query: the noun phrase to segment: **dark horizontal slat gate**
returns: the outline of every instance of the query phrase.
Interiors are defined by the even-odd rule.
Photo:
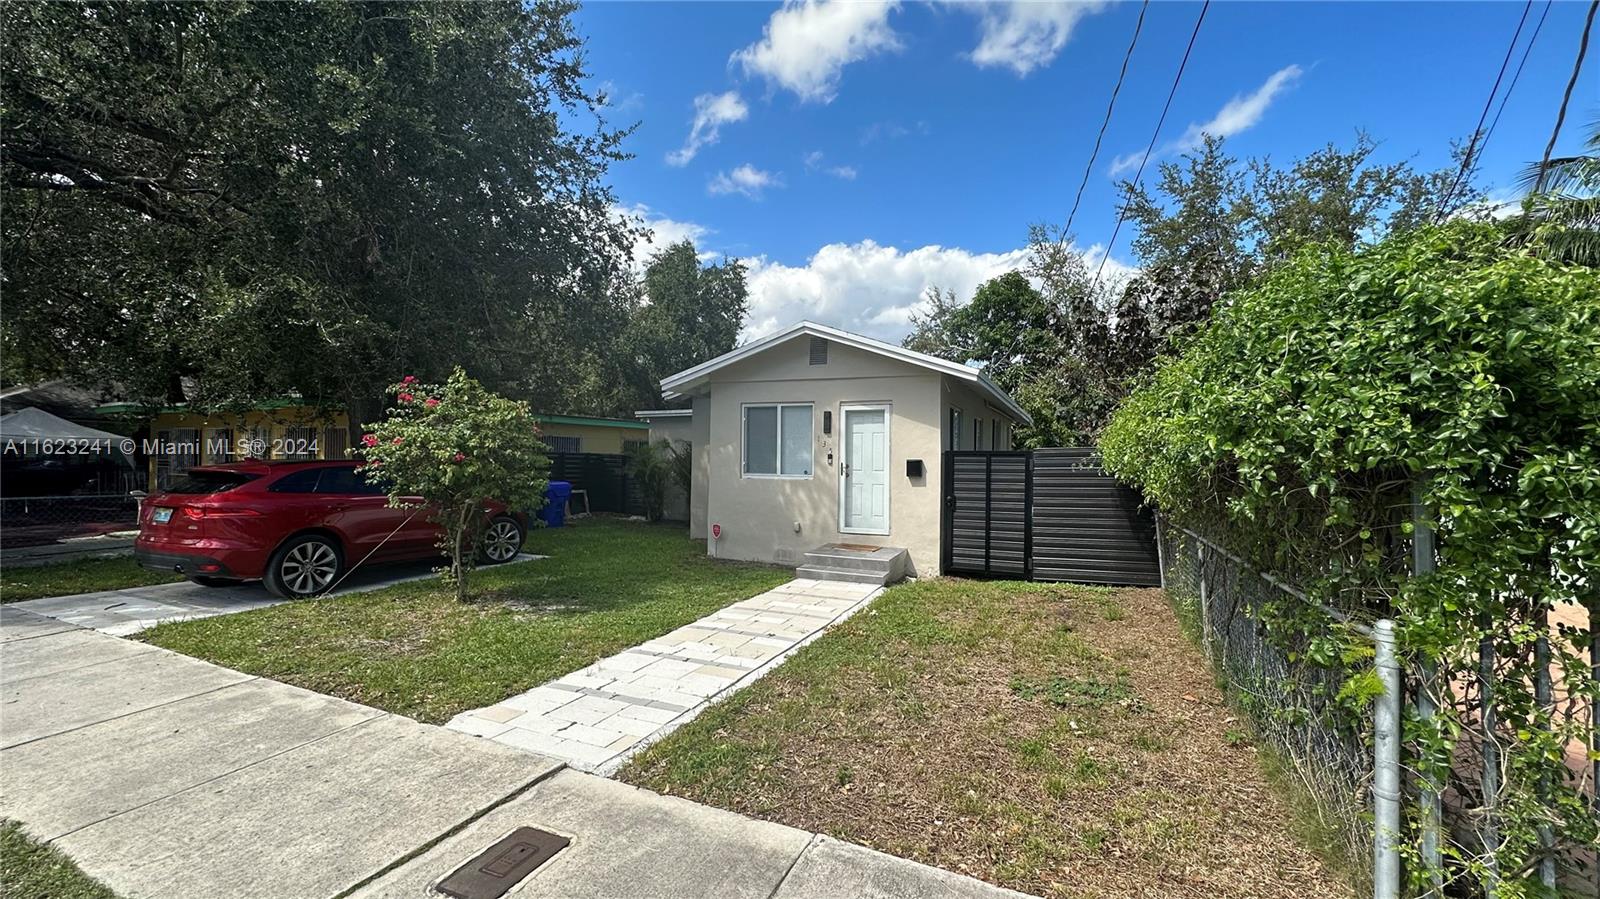
[[[944,453],[942,569],[950,573],[1117,585],[1158,585],[1159,579],[1153,517],[1136,492],[1117,482],[1102,469],[1093,448],[1056,448],[1021,452],[952,451]]]

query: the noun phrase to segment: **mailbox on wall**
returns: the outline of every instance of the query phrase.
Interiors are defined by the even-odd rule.
[[[906,475],[910,478],[920,478],[924,476],[924,468],[923,461],[919,459],[908,459],[906,463]]]

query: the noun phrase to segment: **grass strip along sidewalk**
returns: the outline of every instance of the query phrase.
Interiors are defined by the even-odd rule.
[[[0,602],[15,602],[47,597],[96,592],[175,582],[183,579],[175,575],[143,569],[130,557],[87,559],[29,567],[7,567],[0,570]]]
[[[654,525],[611,519],[585,519],[562,528],[533,530],[524,549],[551,558],[477,570],[473,578],[474,601],[461,604],[435,579],[321,600],[298,601],[251,612],[157,626],[138,639],[244,672],[265,676],[433,723],[442,723],[463,710],[489,705],[690,622],[724,606],[788,581],[791,570],[707,559],[703,543],[690,540],[681,526]]]

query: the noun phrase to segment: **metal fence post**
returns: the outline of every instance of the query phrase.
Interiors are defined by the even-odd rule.
[[[1487,859],[1484,878],[1484,894],[1489,899],[1499,896],[1498,858],[1500,840],[1497,816],[1500,784],[1500,753],[1496,735],[1498,724],[1495,704],[1494,673],[1496,662],[1496,649],[1492,637],[1488,636],[1492,623],[1486,618],[1479,620],[1485,635],[1479,643],[1479,667],[1480,711],[1482,738],[1482,774],[1480,783],[1482,800],[1482,837]]]
[[[1541,715],[1554,715],[1550,665],[1550,648],[1547,636],[1540,636],[1535,643],[1535,701]],[[1538,832],[1541,854],[1538,866],[1540,881],[1553,895],[1557,882],[1555,843],[1553,830],[1549,823],[1539,825]],[[1542,801],[1549,802],[1550,775],[1547,769],[1539,775],[1539,793]]]
[[[1374,802],[1374,899],[1398,899],[1400,879],[1400,744],[1402,676],[1395,649],[1394,621],[1383,619],[1375,623],[1373,631],[1376,670],[1383,689],[1376,706],[1374,720],[1374,773],[1372,790]]]
[[[1163,517],[1158,510],[1154,515],[1155,536],[1157,552],[1159,585],[1163,589],[1167,589],[1167,566],[1165,542],[1165,529],[1163,525]]]
[[[1210,610],[1210,596],[1208,572],[1208,554],[1206,544],[1200,543],[1197,547],[1198,586],[1202,641],[1208,662],[1214,662],[1213,639],[1214,635]]]
[[[1430,771],[1423,771],[1421,778],[1421,861],[1426,868],[1430,889],[1423,895],[1435,899],[1442,894],[1442,856],[1440,842],[1442,826],[1441,792]],[[1413,531],[1413,576],[1419,577],[1434,573],[1436,566],[1436,552],[1434,522],[1423,501],[1421,487],[1413,489],[1412,515]],[[1418,686],[1417,705],[1418,714],[1425,727],[1430,727],[1437,714],[1437,705],[1434,697],[1437,681],[1437,669],[1434,660],[1425,658],[1421,662],[1421,682]]]

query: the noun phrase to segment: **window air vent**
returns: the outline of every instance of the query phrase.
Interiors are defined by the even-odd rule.
[[[827,363],[828,353],[828,341],[824,338],[813,336],[810,338],[809,365],[823,365]]]

